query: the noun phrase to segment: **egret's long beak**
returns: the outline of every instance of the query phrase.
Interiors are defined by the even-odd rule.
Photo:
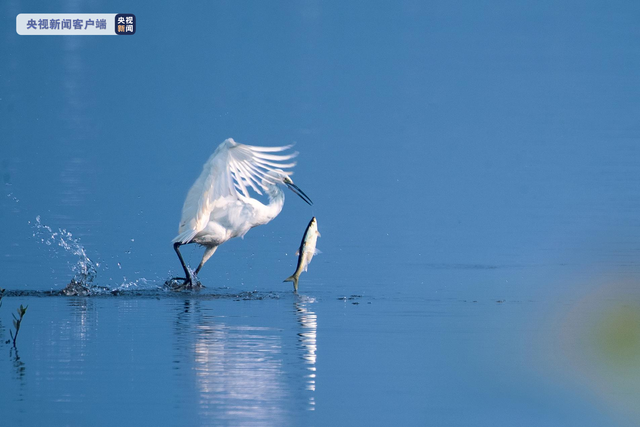
[[[288,188],[297,195],[304,201],[309,205],[313,205],[313,203],[309,197],[298,187],[295,184],[291,183],[287,183]]]

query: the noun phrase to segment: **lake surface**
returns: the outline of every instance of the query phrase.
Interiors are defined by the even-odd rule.
[[[125,291],[120,294],[75,297],[11,294],[3,299],[0,332],[1,407],[6,425],[75,425],[147,424],[180,425],[386,425],[398,422],[410,425],[630,425],[637,421],[638,367],[640,360],[640,293],[635,282],[580,296],[558,296],[541,299],[510,299],[499,295],[470,299],[441,285],[438,293],[430,297],[388,291],[374,284],[365,295],[348,294],[334,284],[320,282],[309,275],[299,296],[288,290],[250,292],[215,288],[189,294],[160,290]],[[440,275],[444,284],[459,283],[453,276],[469,280],[490,279],[497,270],[455,267]],[[21,304],[29,306],[17,343],[17,353],[6,343],[10,326],[8,311]],[[524,276],[540,271],[539,267],[517,271]]]
[[[0,4],[0,220],[0,287],[7,289],[0,308],[0,412],[2,425],[239,425],[630,426],[640,424],[640,124],[639,4],[622,1],[604,8],[596,2],[531,3],[424,2],[410,1],[364,6],[346,2],[162,4],[146,1],[131,3],[24,2],[9,0]],[[186,193],[209,155],[227,137],[250,145],[277,146],[295,142],[299,156],[293,179],[315,202],[311,208],[288,192],[284,210],[275,220],[221,246],[199,275],[206,288],[196,292],[171,292],[161,285],[182,270],[171,246]],[[29,37],[15,34],[17,13],[135,13],[138,29],[131,37]],[[299,241],[312,215],[318,218],[320,251],[301,278],[298,296],[283,279],[294,272]],[[58,295],[74,277],[90,277],[96,293],[88,297]],[[20,305],[29,305],[14,349],[11,343],[12,315]],[[186,262],[197,266],[203,249],[184,246]],[[185,24],[169,28],[179,16]]]

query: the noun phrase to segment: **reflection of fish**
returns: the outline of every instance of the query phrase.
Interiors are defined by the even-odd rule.
[[[307,271],[307,268],[313,257],[317,252],[316,247],[317,239],[320,235],[317,225],[317,221],[315,217],[313,217],[306,229],[299,249],[296,255],[299,255],[297,267],[293,275],[284,280],[284,282],[294,282],[294,291],[297,292],[298,286],[298,280],[302,271]]]

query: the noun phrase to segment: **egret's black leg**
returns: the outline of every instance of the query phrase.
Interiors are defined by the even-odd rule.
[[[185,284],[188,284],[189,286],[193,286],[192,275],[185,263],[181,254],[179,250],[181,243],[174,243],[174,249],[176,252],[178,256],[184,271],[186,279],[185,280]]]

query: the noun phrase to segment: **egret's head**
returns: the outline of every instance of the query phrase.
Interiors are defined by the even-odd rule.
[[[264,186],[280,184],[280,183],[284,184],[291,180],[288,175],[292,172],[286,172],[280,169],[271,169],[266,172],[263,176],[262,182]]]
[[[275,169],[269,171],[265,176],[263,180],[263,186],[265,183],[265,181],[270,184],[281,183],[285,185],[293,192],[309,205],[314,204],[311,200],[300,188],[295,185],[290,177],[290,173],[285,172],[279,169]]]

